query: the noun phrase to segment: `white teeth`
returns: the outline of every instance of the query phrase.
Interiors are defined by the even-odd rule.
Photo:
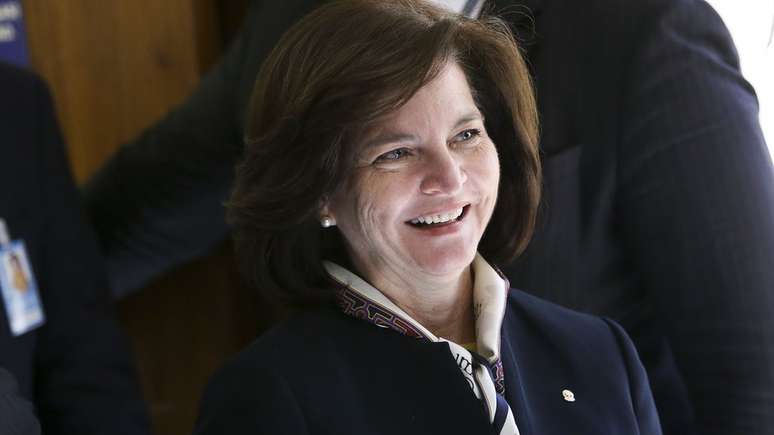
[[[459,208],[453,211],[439,214],[435,215],[422,216],[415,218],[410,221],[413,224],[435,224],[447,222],[459,218],[463,212],[463,208]]]

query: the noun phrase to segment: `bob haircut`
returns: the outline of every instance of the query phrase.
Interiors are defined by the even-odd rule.
[[[494,213],[479,245],[479,252],[496,265],[511,261],[524,250],[532,234],[540,196],[541,170],[537,146],[537,114],[530,76],[508,25],[496,17],[469,19],[418,0],[345,0],[329,2],[310,13],[287,31],[261,67],[254,86],[247,123],[245,156],[237,168],[234,192],[228,204],[227,217],[234,230],[235,246],[241,267],[250,282],[272,301],[294,306],[318,304],[334,295],[334,287],[328,280],[321,261],[327,259],[351,266],[341,237],[336,228],[322,229],[319,220],[321,201],[346,183],[353,168],[359,137],[378,120],[405,104],[421,87],[433,80],[449,61],[457,62],[465,73],[477,104],[485,118],[485,126],[497,149],[502,170]]]

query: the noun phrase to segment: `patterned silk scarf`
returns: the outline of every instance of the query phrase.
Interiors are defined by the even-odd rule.
[[[512,411],[504,398],[504,376],[502,363],[500,359],[500,332],[505,310],[509,283],[478,254],[472,264],[474,280],[474,312],[476,327],[476,342],[477,352],[472,352],[457,343],[436,336],[411,317],[378,290],[350,271],[334,263],[325,261],[324,265],[331,278],[341,285],[337,292],[338,302],[344,313],[384,328],[389,328],[408,336],[433,342],[444,342],[448,344],[451,354],[474,393],[485,405],[495,432],[501,435],[519,435]]]

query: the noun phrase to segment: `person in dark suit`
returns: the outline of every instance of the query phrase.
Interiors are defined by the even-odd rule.
[[[18,379],[20,395],[33,403],[44,434],[121,434],[144,435],[149,433],[149,424],[126,341],[119,329],[108,293],[103,264],[94,235],[83,221],[78,193],[72,179],[48,92],[43,82],[32,74],[6,64],[0,64],[0,86],[5,103],[0,108],[0,153],[3,163],[0,172],[0,217],[4,222],[8,247],[24,245],[32,274],[25,276],[25,294],[39,293],[39,300],[33,299],[34,311],[41,310],[43,322],[12,328],[12,320],[18,320],[19,313],[8,307],[0,307],[0,366]]]
[[[507,19],[522,42],[536,86],[541,129],[545,194],[536,234],[525,254],[504,269],[515,286],[577,310],[609,316],[622,324],[637,345],[650,378],[665,433],[673,435],[742,433],[767,434],[774,422],[774,332],[774,297],[774,175],[758,123],[755,93],[741,75],[733,43],[718,15],[700,0],[587,1],[531,0],[494,0],[484,7]],[[226,55],[185,103],[120,150],[85,188],[85,200],[108,258],[113,289],[121,295],[174,265],[201,254],[228,235],[222,205],[233,183],[232,167],[241,154],[246,106],[258,67],[284,30],[320,2],[313,0],[290,0],[281,2],[252,2],[243,29]]]
[[[40,435],[40,426],[34,413],[33,405],[27,400],[19,396],[17,383],[12,374],[0,366],[0,433],[7,435]]]
[[[324,4],[290,28],[260,70],[252,97],[247,146],[228,208],[240,261],[258,289],[299,309],[300,313],[268,332],[216,377],[203,400],[196,434],[449,434],[662,434],[644,369],[628,337],[615,322],[572,312],[509,288],[507,280],[490,264],[502,264],[519,254],[531,236],[540,195],[536,108],[528,71],[506,23],[497,19],[471,20],[419,0],[351,0]]]

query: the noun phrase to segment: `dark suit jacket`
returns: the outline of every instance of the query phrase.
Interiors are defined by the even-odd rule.
[[[452,357],[447,344],[419,340],[345,315],[332,306],[301,315],[271,330],[220,371],[206,391],[195,435],[245,434],[403,434],[488,434],[493,432],[484,405],[475,397]],[[511,407],[521,435],[600,434],[656,435],[661,433],[646,375],[626,334],[613,322],[567,310],[515,290],[510,294],[502,329],[502,356],[505,378],[505,397]],[[575,394],[576,402],[565,402],[562,392],[567,388]]]
[[[521,258],[504,270],[513,285],[577,310],[612,317],[621,323],[635,342],[650,375],[665,434],[771,434],[774,423],[774,310],[774,172],[757,120],[757,104],[754,93],[739,73],[736,52],[720,19],[703,0],[544,2],[536,12],[536,36],[528,44],[540,108],[545,189],[542,218],[533,241]]]
[[[29,401],[19,396],[17,383],[12,374],[0,367],[0,434],[7,435],[40,435],[40,426],[35,416],[33,406]]]
[[[103,265],[93,233],[84,225],[80,211],[78,194],[72,179],[47,90],[42,82],[31,74],[0,63],[0,86],[3,102],[0,106],[0,157],[0,217],[5,219],[12,238],[24,240],[39,290],[47,322],[41,327],[17,337],[11,334],[5,309],[0,309],[0,366],[11,372],[19,382],[20,394],[34,403],[45,434],[147,434],[149,427],[125,340],[118,328],[106,288]]]
[[[625,327],[638,347],[650,377],[667,435],[746,433],[769,434],[774,421],[774,297],[774,175],[757,121],[755,94],[741,76],[734,47],[722,22],[704,1],[695,0],[522,0],[499,0],[493,7],[516,28],[535,78],[541,123],[545,177],[545,204],[536,237],[520,261],[504,269],[515,286],[576,309],[613,317]],[[221,206],[231,187],[234,163],[240,154],[246,104],[258,66],[284,30],[317,4],[316,0],[254,1],[244,28],[224,59],[185,103],[120,151],[90,184],[85,197],[107,253],[114,290],[123,293],[170,266],[198,255],[228,234]]]

